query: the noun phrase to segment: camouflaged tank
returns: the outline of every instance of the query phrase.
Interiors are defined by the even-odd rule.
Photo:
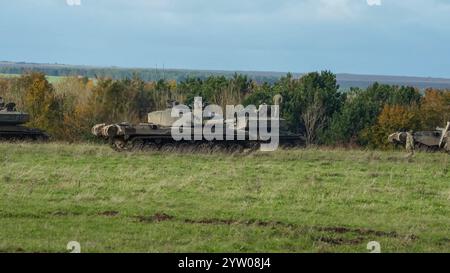
[[[22,126],[29,121],[29,115],[26,113],[20,112],[16,110],[16,105],[13,103],[9,103],[5,105],[2,98],[0,98],[0,140],[46,140],[49,138],[46,133],[38,129],[30,128]]]
[[[450,152],[450,122],[448,122],[445,128],[438,128],[434,131],[420,131],[413,133],[413,136],[415,144],[415,148],[418,150],[427,151],[427,152],[442,151]],[[393,144],[398,146],[406,144],[406,140],[407,132],[397,132],[392,134],[388,137],[388,141]]]
[[[147,122],[134,125],[129,123],[107,124],[97,124],[92,129],[92,134],[109,142],[112,148],[118,151],[137,150],[150,149],[154,150],[171,151],[175,150],[184,152],[199,151],[238,151],[253,150],[259,148],[262,143],[267,143],[260,136],[251,135],[247,125],[253,120],[248,119],[246,125],[237,125],[235,121],[224,120],[219,124],[224,126],[223,131],[224,133],[223,140],[207,140],[204,135],[197,138],[195,136],[193,123],[185,125],[191,127],[192,136],[190,140],[186,140],[176,141],[172,136],[172,126],[179,118],[172,117],[172,109],[178,104],[174,102],[170,102],[167,109],[160,111],[149,112]],[[277,119],[279,126],[279,144],[284,147],[304,145],[306,139],[301,135],[292,133],[287,129],[286,122],[282,119]],[[227,141],[225,134],[228,126],[233,128],[236,137],[238,134],[245,135],[245,140],[239,140]],[[263,120],[258,118],[255,122],[259,125],[262,121],[272,124],[270,118]],[[207,116],[203,118],[203,125],[207,122],[212,123],[214,121]],[[276,96],[274,100],[276,104],[281,102],[281,96]]]

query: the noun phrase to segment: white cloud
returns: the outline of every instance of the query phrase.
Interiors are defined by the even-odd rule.
[[[367,0],[367,4],[370,6],[380,6],[382,5],[382,1],[380,0]]]
[[[81,0],[66,0],[67,5],[72,6],[81,6]]]

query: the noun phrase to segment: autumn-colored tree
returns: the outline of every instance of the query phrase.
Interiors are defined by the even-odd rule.
[[[77,77],[67,77],[58,82],[54,85],[56,93],[62,98],[63,124],[61,129],[62,139],[73,142],[83,139],[86,139],[90,137],[90,128],[93,125],[87,121],[88,114],[86,107],[91,96],[93,85],[93,80]]]
[[[379,116],[375,125],[367,129],[363,132],[363,136],[367,139],[370,145],[374,147],[387,147],[389,144],[387,140],[388,136],[393,132],[411,130],[416,131],[421,129],[421,118],[418,106],[414,105],[407,106],[401,105],[385,105]]]
[[[59,138],[61,131],[63,118],[62,103],[62,98],[57,96],[52,85],[47,80],[44,74],[35,72],[31,73],[25,74],[20,78],[24,92],[23,103],[24,110],[30,114],[30,120],[29,125],[35,127],[43,129],[47,131],[56,138]]]
[[[8,88],[8,80],[6,79],[0,78],[0,97],[5,97],[6,93],[7,94],[6,92]]]
[[[137,123],[146,121],[147,113],[152,110],[153,102],[150,94],[146,88],[145,82],[137,78],[120,80],[104,79],[99,79],[93,89],[89,91],[88,101],[76,108],[77,114],[86,126],[92,127],[95,123],[117,123],[122,122]]]
[[[425,95],[422,99],[421,107],[421,111],[423,127],[428,130],[434,130],[437,126],[441,127],[445,125],[450,119],[450,91],[446,91],[431,89],[425,91]]]

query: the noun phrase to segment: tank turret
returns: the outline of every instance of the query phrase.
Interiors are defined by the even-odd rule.
[[[9,103],[5,104],[2,98],[0,96],[0,139],[7,140],[48,140],[48,135],[44,132],[38,129],[30,128],[21,125],[29,122],[30,118],[29,114],[17,111],[15,103]]]
[[[16,105],[13,103],[9,103],[5,105],[3,104],[5,103],[0,103],[0,125],[19,125],[27,123],[30,119],[28,114],[16,111]]]

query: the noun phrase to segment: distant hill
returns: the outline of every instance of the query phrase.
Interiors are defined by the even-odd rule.
[[[138,75],[143,79],[149,81],[154,81],[162,79],[181,81],[189,77],[205,78],[212,75],[221,75],[229,77],[235,73],[244,74],[258,82],[268,82],[272,83],[276,81],[281,77],[287,74],[286,72],[243,71],[198,70],[178,69],[135,68],[105,67],[88,66],[57,64],[47,64],[4,61],[0,63],[0,73],[9,74],[21,74],[26,71],[39,71],[51,76],[84,76],[92,78],[95,77],[111,77],[117,79],[132,77],[134,73]],[[413,86],[422,89],[429,88],[450,89],[450,79],[441,78],[419,77],[390,76],[374,75],[337,74],[337,79],[340,86],[344,89],[355,87],[365,88],[376,82],[393,85],[404,85]],[[301,76],[301,73],[291,73],[296,77]]]

